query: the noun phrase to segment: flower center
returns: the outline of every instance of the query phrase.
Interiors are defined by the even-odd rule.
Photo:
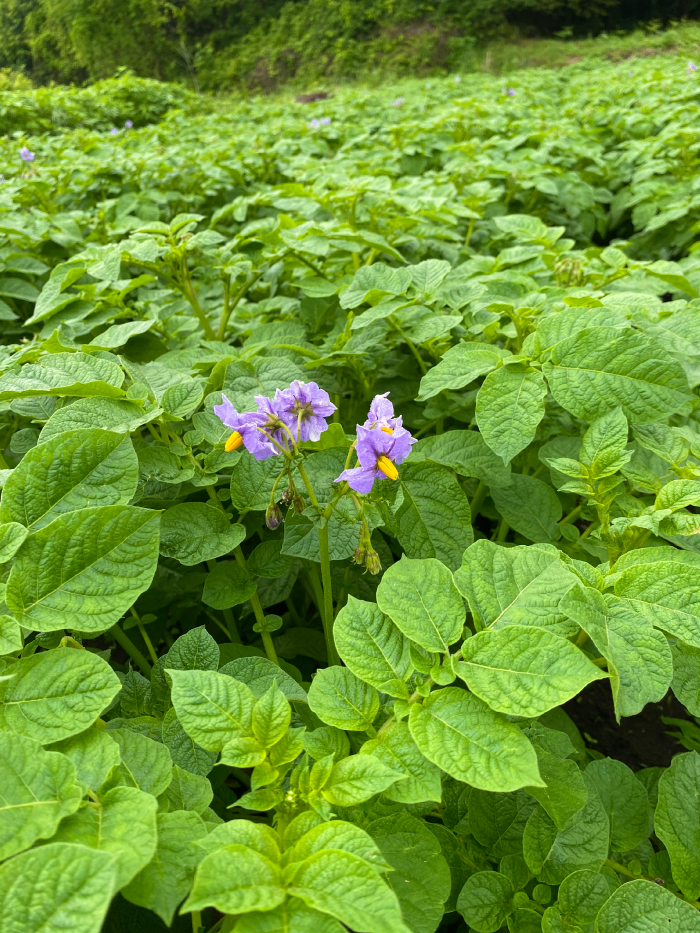
[[[227,440],[225,444],[225,451],[230,452],[240,447],[243,442],[242,435],[238,431],[234,431]]]
[[[387,456],[380,456],[377,461],[376,466],[386,477],[392,480],[398,479],[398,470],[392,461]]]
[[[393,435],[393,429],[387,426],[382,426],[381,429],[384,432],[390,435]]]

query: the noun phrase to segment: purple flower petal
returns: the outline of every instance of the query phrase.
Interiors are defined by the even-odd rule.
[[[325,418],[335,411],[336,407],[330,400],[328,393],[319,387],[316,382],[305,383],[295,379],[288,389],[276,392],[275,401],[279,417],[287,426],[297,441],[317,441],[328,426]],[[300,435],[297,437],[298,426]]]
[[[361,466],[350,469],[344,470],[334,482],[347,481],[350,487],[357,492],[364,494],[370,493],[375,479],[380,475],[378,469],[366,468]]]

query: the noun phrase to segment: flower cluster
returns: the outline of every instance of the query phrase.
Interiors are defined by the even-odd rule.
[[[259,461],[274,456],[295,454],[298,442],[317,441],[328,427],[327,419],[336,409],[327,392],[313,382],[307,384],[295,379],[287,390],[277,389],[273,398],[256,395],[257,411],[239,413],[224,394],[222,404],[214,407],[214,412],[232,432],[225,445],[225,449],[230,452],[243,445]],[[374,396],[365,423],[357,426],[357,439],[354,446],[359,465],[344,470],[335,482],[345,481],[353,491],[365,494],[371,491],[375,479],[389,478],[395,481],[398,477],[397,464],[401,464],[408,455],[416,440],[402,424],[402,417],[395,416],[393,406],[386,394]]]
[[[296,380],[286,390],[276,390],[274,397],[256,396],[257,411],[238,413],[224,394],[222,405],[214,407],[215,413],[233,432],[226,443],[226,450],[231,451],[243,445],[259,461],[291,451],[291,445],[306,441],[317,441],[328,426],[325,418],[331,415],[337,407],[331,402],[327,392],[319,387],[315,382],[307,383]]]
[[[516,93],[515,89],[511,88],[502,88],[502,93],[510,97],[514,97]]]
[[[404,98],[402,97],[398,97],[392,104],[392,106],[397,107],[398,107],[402,106],[404,102]]]
[[[310,128],[317,128],[320,126],[325,126],[331,124],[331,118],[327,117],[323,117],[319,119],[314,117],[310,122],[309,125]]]
[[[133,126],[133,122],[130,120],[126,120],[124,125],[126,129],[131,129]]]
[[[687,69],[688,73],[695,72],[697,71],[697,66],[691,61],[689,61],[687,65]]]
[[[25,146],[20,149],[20,157],[23,161],[28,162],[33,161],[35,157],[35,153],[28,149],[29,148]]]

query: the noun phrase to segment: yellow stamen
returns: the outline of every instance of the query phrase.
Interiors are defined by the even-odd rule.
[[[238,431],[234,431],[227,440],[225,444],[225,451],[230,452],[237,449],[243,443],[243,439],[241,435]]]
[[[385,456],[380,456],[377,461],[377,468],[388,478],[392,480],[398,479],[398,471],[394,463]]]
[[[390,435],[393,435],[393,430],[387,426],[383,426],[382,425],[381,430]]]

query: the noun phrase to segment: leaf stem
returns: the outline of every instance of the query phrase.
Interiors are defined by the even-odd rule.
[[[471,521],[473,525],[475,519],[478,515],[482,504],[486,495],[487,488],[483,481],[480,481],[475,492],[470,505],[471,515]]]
[[[142,622],[140,617],[132,605],[130,612],[136,621],[138,629],[145,643],[150,656],[154,664],[157,664],[158,660],[158,656]]]
[[[231,301],[229,301],[229,291],[225,290],[225,297],[224,306],[218,327],[218,332],[217,336],[218,340],[223,341],[225,337],[227,327],[231,315],[250,288],[252,288],[262,276],[265,270],[264,269],[244,283],[238,290]]]
[[[212,340],[216,340],[216,335],[202,308],[198,301],[190,275],[186,256],[183,256],[181,265],[183,282],[185,287],[186,296],[194,311],[208,339]]]
[[[584,503],[581,503],[573,509],[564,517],[560,520],[559,525],[570,524],[576,521],[580,515]]]
[[[131,640],[120,627],[117,622],[109,631],[114,640],[125,650],[130,657],[138,666],[146,677],[150,679],[152,671],[151,666],[145,657]]]
[[[263,644],[268,659],[279,666],[279,663],[272,639],[269,633],[262,631],[262,638]],[[257,622],[262,626],[264,623],[265,614],[256,591],[250,598],[251,605]],[[233,552],[237,563],[242,568],[247,570],[247,564],[246,559],[239,544]]]

